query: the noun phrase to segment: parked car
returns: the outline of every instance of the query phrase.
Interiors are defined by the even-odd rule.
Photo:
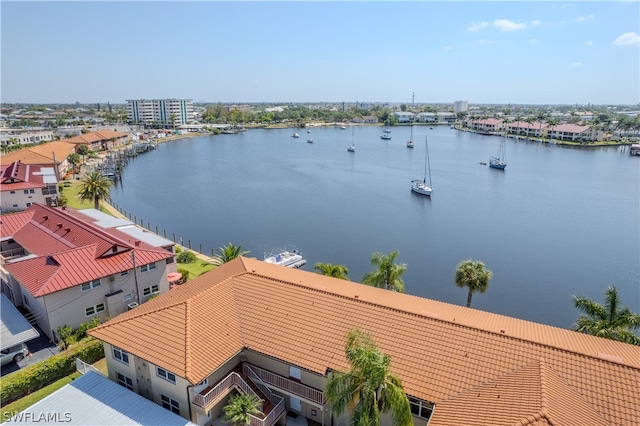
[[[21,344],[15,345],[0,352],[1,360],[1,366],[4,366],[13,362],[17,362],[22,360],[25,356],[29,354],[29,350],[26,344],[22,343]]]

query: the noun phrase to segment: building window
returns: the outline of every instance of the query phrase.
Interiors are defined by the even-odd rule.
[[[149,263],[151,264],[143,265],[140,267],[141,273],[143,273],[156,269],[156,264],[154,263]]]
[[[27,202],[26,205],[26,207],[29,207],[33,204],[31,202]]]
[[[28,191],[30,190],[27,189],[23,190],[24,195],[25,194],[28,194],[30,192]]]
[[[29,192],[29,193],[34,194],[35,192],[35,190],[34,189],[30,189]]]
[[[132,293],[129,293],[125,294],[123,299],[124,301],[128,301],[132,299],[133,298]]]
[[[434,405],[430,403],[413,397],[408,397],[411,407],[411,411],[414,416],[418,417],[429,420],[433,411]]]
[[[174,374],[167,371],[159,367],[156,367],[157,373],[158,376],[170,382],[175,384],[176,382],[176,377]]]
[[[83,283],[81,287],[82,291],[88,291],[94,288],[96,288],[101,286],[101,284],[99,279],[98,279],[85,283]]]
[[[12,190],[11,189],[10,194],[15,194],[15,192],[16,191]]]
[[[157,284],[143,289],[143,294],[144,296],[148,296],[152,294],[159,293],[159,285]]]
[[[179,403],[176,401],[166,396],[161,394],[162,406],[167,409],[179,415],[180,415]]]
[[[92,316],[105,310],[105,306],[104,303],[101,303],[96,305],[85,308],[85,314],[88,318],[88,316]]]
[[[116,347],[113,347],[113,358],[118,360],[123,363],[128,365],[129,363],[129,356],[128,352]]]
[[[128,276],[129,272],[128,271],[124,271],[119,274],[121,275],[119,276],[124,277]]]
[[[122,374],[117,372],[117,382],[122,386],[132,391],[133,391],[133,386],[132,379],[123,375]]]
[[[26,306],[29,306],[29,301],[26,296],[26,295],[23,294],[23,299]]]

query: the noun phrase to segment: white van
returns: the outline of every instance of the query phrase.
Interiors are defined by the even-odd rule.
[[[21,344],[15,345],[0,352],[1,360],[1,366],[4,366],[13,362],[17,362],[23,360],[25,356],[29,354],[29,350],[26,344],[22,343]]]

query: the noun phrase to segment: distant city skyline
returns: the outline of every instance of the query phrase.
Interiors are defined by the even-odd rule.
[[[129,99],[186,98],[195,102],[250,103],[386,102],[410,103],[415,92],[415,103],[452,103],[458,99],[474,104],[596,104],[636,105],[640,103],[640,2],[636,1],[442,2],[288,1],[226,2],[209,1],[187,2],[108,2],[2,1],[1,6],[1,103],[125,103]]]

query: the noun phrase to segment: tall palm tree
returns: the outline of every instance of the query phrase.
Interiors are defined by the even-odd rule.
[[[232,423],[237,426],[243,426],[250,425],[251,421],[250,415],[254,415],[260,413],[261,400],[256,395],[250,394],[240,394],[231,397],[228,404],[223,407],[225,414],[223,421],[227,423]]]
[[[405,284],[401,277],[406,272],[407,264],[396,264],[395,261],[399,254],[399,250],[395,250],[386,255],[377,252],[373,253],[371,261],[371,266],[377,269],[365,274],[361,280],[364,284],[376,287],[399,292],[404,294]]]
[[[236,246],[229,242],[228,244],[224,246],[219,248],[219,254],[214,256],[214,260],[220,265],[228,262],[240,256],[244,256],[250,253],[249,251],[242,250],[242,245]]]
[[[343,265],[336,265],[325,263],[318,262],[314,264],[314,269],[318,271],[323,275],[341,279],[348,280],[348,268]]]
[[[81,181],[78,194],[79,198],[83,201],[88,200],[94,202],[94,208],[99,209],[100,200],[107,200],[109,197],[112,181],[98,172],[94,171],[86,175]]]
[[[324,390],[326,399],[330,403],[332,411],[339,416],[343,414],[348,407],[351,412],[350,426],[379,426],[381,422],[380,417],[383,413],[391,412],[394,426],[406,426],[413,425],[410,405],[399,377],[390,372],[391,357],[379,350],[370,335],[356,328],[348,332],[345,350],[347,359],[351,365],[351,369],[347,372],[333,371],[326,384]]]
[[[467,307],[471,307],[472,296],[474,292],[484,293],[487,290],[489,282],[492,277],[492,272],[486,269],[484,264],[479,261],[467,260],[460,263],[457,268],[455,276],[455,284],[459,287],[467,287],[468,289]]]
[[[605,293],[605,303],[602,305],[586,297],[580,296],[573,296],[574,305],[587,315],[580,315],[573,327],[573,330],[580,332],[636,345],[640,345],[640,338],[633,330],[640,328],[640,315],[636,313],[631,312],[629,308],[620,306],[620,301],[617,290],[615,286],[609,286]]]

